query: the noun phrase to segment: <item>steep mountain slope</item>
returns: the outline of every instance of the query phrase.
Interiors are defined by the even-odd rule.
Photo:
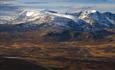
[[[110,22],[111,20],[111,24],[112,22],[115,26],[115,14],[113,14],[109,12],[104,12],[106,13],[103,13],[107,18]]]

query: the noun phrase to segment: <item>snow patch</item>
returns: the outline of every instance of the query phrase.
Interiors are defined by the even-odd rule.
[[[92,13],[96,13],[98,11],[94,10],[91,10]]]
[[[31,16],[35,13],[33,12],[28,12],[27,11],[26,16]]]

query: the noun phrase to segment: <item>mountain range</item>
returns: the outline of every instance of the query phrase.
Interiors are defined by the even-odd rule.
[[[74,40],[91,39],[101,39],[106,38],[111,35],[114,35],[115,33],[115,14],[114,14],[110,12],[106,12],[102,13],[96,10],[86,10],[75,13],[59,13],[55,11],[47,10],[43,10],[44,9],[40,10],[25,10],[20,13],[16,16],[10,17],[4,17],[0,18],[0,32],[28,32],[38,31],[39,36],[44,39],[49,41],[49,40],[53,41],[51,40],[61,41]]]

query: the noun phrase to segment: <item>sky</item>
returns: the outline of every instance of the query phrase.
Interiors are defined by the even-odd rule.
[[[101,11],[106,11],[110,12],[108,11],[115,13],[115,0],[0,0],[0,1],[1,6],[0,9],[4,3],[4,7],[6,4],[6,7],[10,7],[9,8],[14,6],[13,10],[18,9],[21,7],[26,8],[30,8],[28,9],[32,8],[39,9],[43,9],[54,10],[64,12],[62,11],[66,12],[64,11],[68,12],[79,11],[81,10],[94,9]]]

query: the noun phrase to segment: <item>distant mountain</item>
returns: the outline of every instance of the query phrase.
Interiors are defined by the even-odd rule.
[[[40,10],[24,10],[17,16],[10,21],[9,19],[6,23],[5,20],[5,19],[1,21],[0,30],[2,32],[16,32],[14,31],[22,32],[31,31],[29,32],[36,30],[39,32],[40,31],[41,36],[46,39],[49,40],[54,40],[61,41],[62,39],[65,40],[72,40],[70,39],[76,40],[80,40],[85,38],[90,39],[90,38],[97,39],[105,38],[107,36],[115,33],[115,14],[113,14],[109,12],[101,13],[98,11],[94,10],[90,10],[82,11],[78,13],[69,14],[58,13],[54,11]]]
[[[95,10],[91,10],[89,11],[83,11],[79,17],[81,19],[90,24],[91,26],[103,28],[110,28],[114,26],[115,24],[115,23],[111,22],[112,20],[105,15]],[[113,16],[108,16],[111,17]]]

